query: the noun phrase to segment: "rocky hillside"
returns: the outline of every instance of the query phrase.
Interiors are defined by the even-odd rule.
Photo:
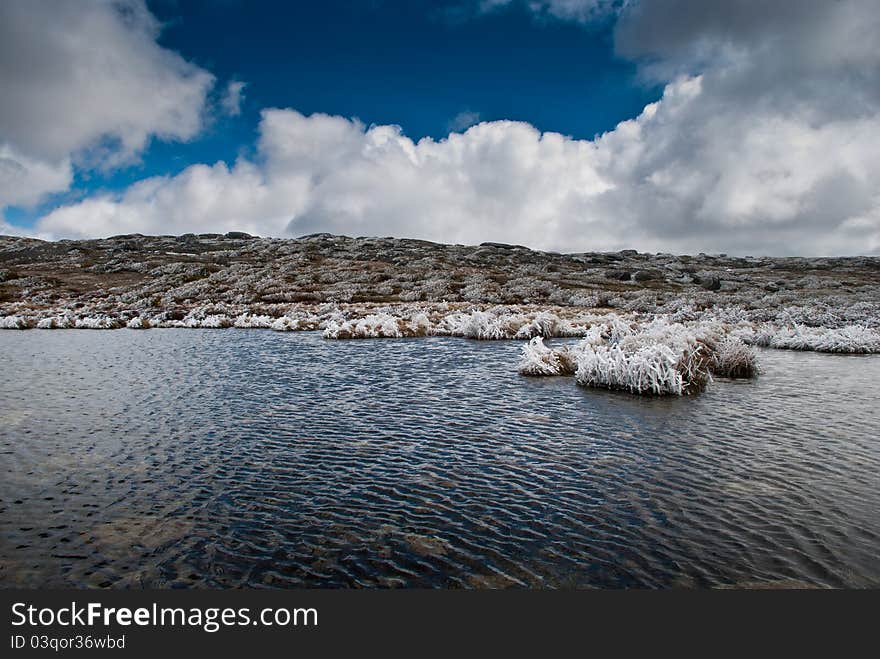
[[[172,236],[127,235],[97,240],[47,242],[33,239],[0,236],[0,316],[70,313],[130,314],[134,312],[182,317],[198,306],[223,304],[242,312],[278,314],[292,304],[449,302],[482,305],[524,304],[617,309],[647,312],[686,302],[699,307],[734,306],[757,309],[810,304],[829,308],[873,310],[880,304],[880,258],[786,258],[653,254],[635,252],[558,254],[517,246],[488,243],[476,246],[448,245],[416,240],[385,238],[354,238],[321,234],[294,239],[269,239],[233,233]]]

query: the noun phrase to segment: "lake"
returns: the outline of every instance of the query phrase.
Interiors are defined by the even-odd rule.
[[[0,587],[559,587],[880,586],[880,423],[877,413],[880,356],[841,356],[762,350],[762,375],[754,381],[715,381],[706,393],[690,398],[656,398],[578,387],[572,378],[526,378],[516,373],[520,342],[479,342],[454,338],[330,341],[313,332],[158,330],[0,332]]]

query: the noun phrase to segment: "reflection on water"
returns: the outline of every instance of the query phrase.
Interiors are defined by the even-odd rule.
[[[769,585],[880,586],[880,426],[875,411],[880,358],[762,352],[763,376],[755,382],[717,381],[706,394],[691,399],[656,399],[578,388],[571,378],[523,378],[514,372],[519,345],[450,339],[326,341],[316,334],[249,331],[118,331],[0,332],[3,373],[0,391],[0,586],[201,587],[255,586],[632,587]]]

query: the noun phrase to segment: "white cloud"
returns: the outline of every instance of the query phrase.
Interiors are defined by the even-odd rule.
[[[448,123],[448,130],[451,132],[460,132],[480,122],[480,113],[468,110],[460,112]]]
[[[554,17],[567,20],[574,20],[584,22],[605,16],[614,10],[615,4],[614,0],[531,0],[526,3],[532,11],[539,14],[548,14]]]
[[[241,104],[244,99],[243,93],[246,83],[232,79],[227,85],[225,92],[220,101],[221,107],[224,113],[229,116],[239,116],[241,113]]]
[[[245,230],[264,235],[298,235],[321,230],[356,235],[401,235],[456,242],[503,241],[565,251],[634,247],[647,250],[833,254],[880,253],[880,52],[870,45],[880,42],[880,7],[869,1],[771,3],[758,12],[745,0],[713,5],[713,12],[695,0],[660,0],[642,5],[627,3],[616,30],[619,51],[642,62],[644,73],[664,80],[664,96],[637,116],[594,140],[577,140],[512,121],[485,122],[444,139],[412,141],[395,126],[365,127],[357,122],[324,115],[304,116],[292,110],[264,111],[257,157],[234,164],[195,165],[176,177],[152,179],[134,185],[121,196],[92,199],[53,211],[39,223],[38,230],[60,236],[93,236],[132,231],[153,232]]]
[[[37,203],[45,194],[65,190],[70,186],[73,178],[73,169],[69,158],[62,158],[56,162],[34,159],[16,152],[7,144],[0,143],[0,210],[5,205],[29,205]]]
[[[39,225],[40,231],[60,236],[89,236],[128,232],[158,233],[241,229],[264,235],[299,235],[319,231],[364,235],[399,235],[465,243],[499,240],[558,250],[617,249],[627,247],[672,251],[717,249],[763,253],[820,252],[846,253],[877,249],[879,232],[876,173],[880,172],[880,157],[870,138],[880,130],[880,118],[871,118],[809,129],[789,118],[768,115],[755,124],[755,116],[705,118],[702,78],[683,78],[669,85],[662,100],[594,141],[576,140],[517,122],[486,122],[437,142],[427,138],[415,143],[393,126],[365,127],[357,122],[321,114],[307,117],[290,110],[265,110],[256,162],[241,160],[230,169],[223,163],[193,166],[177,177],[150,179],[137,184],[120,197],[92,199],[51,213]]]
[[[503,235],[533,242],[535,224],[553,225],[579,197],[597,192],[605,186],[592,167],[595,148],[588,142],[578,142],[553,133],[542,134],[526,123],[488,122],[438,142],[427,138],[415,143],[393,126],[365,127],[356,121],[319,114],[307,117],[290,110],[268,110],[263,113],[257,162],[241,160],[230,169],[223,163],[193,166],[174,178],[153,178],[134,185],[119,198],[102,197],[54,211],[40,222],[39,230],[57,235],[103,235],[132,231],[157,233],[241,229],[264,235],[299,235],[320,230],[353,234],[414,235],[441,240],[477,242]]]
[[[213,76],[156,43],[160,27],[141,0],[97,0],[89,2],[70,0],[5,0],[0,6],[0,137],[5,165],[0,171],[0,206],[32,202],[45,193],[65,190],[71,181],[71,165],[111,167],[134,160],[153,136],[163,139],[189,140],[201,130],[206,95],[213,83]]]
[[[517,4],[524,6],[538,17],[552,17],[557,19],[578,21],[584,23],[614,13],[620,3],[615,0],[479,0],[477,4],[477,12],[482,13],[488,13]]]
[[[599,138],[598,151],[607,158],[601,165],[615,183],[615,189],[598,200],[597,215],[615,214],[624,225],[631,224],[640,233],[649,232],[652,238],[646,242],[671,249],[766,253],[862,253],[880,250],[880,223],[852,225],[853,218],[877,216],[880,171],[880,153],[870,136],[880,130],[880,114],[810,124],[799,115],[770,109],[731,107],[713,97],[712,80],[701,77],[681,79],[668,85],[663,99],[636,119]]]

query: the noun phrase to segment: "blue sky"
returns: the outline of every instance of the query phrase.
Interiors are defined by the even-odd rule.
[[[155,141],[143,156],[143,164],[80,183],[84,190],[98,186],[124,187],[138,177],[177,172],[193,162],[230,161],[253,144],[262,107],[293,108],[305,114],[319,112],[359,118],[366,124],[397,124],[414,140],[428,135],[437,139],[463,127],[455,124],[456,117],[484,120],[512,119],[529,122],[538,128],[586,139],[613,128],[619,121],[636,116],[648,102],[658,99],[663,87],[638,82],[635,63],[615,56],[611,21],[589,26],[551,18],[537,19],[525,6],[513,6],[481,14],[462,14],[462,3],[420,0],[400,1],[245,2],[236,0],[154,1],[147,5],[166,26],[158,42],[215,74],[222,81],[237,79],[247,83],[240,117],[219,117],[191,144]]]
[[[872,0],[707,3],[702,0],[452,0],[283,2],[224,0],[4,0],[0,10],[0,231],[48,238],[93,237],[126,233],[245,230],[262,235],[295,236],[317,231],[362,235],[394,235],[450,242],[502,241],[555,250],[622,249],[784,254],[880,253],[880,58],[880,7]],[[229,90],[239,85],[240,104]]]
[[[610,21],[592,26],[558,20],[538,20],[523,6],[513,6],[464,19],[453,17],[458,4],[415,0],[408,2],[361,2],[330,0],[321,3],[169,2],[161,0],[150,5],[167,26],[159,42],[224,78],[247,80],[251,126],[260,107],[293,107],[305,113],[321,112],[359,117],[366,123],[397,123],[413,138],[448,134],[450,120],[464,110],[479,112],[482,119],[515,119],[528,121],[539,128],[586,138],[612,128],[622,119],[633,117],[662,91],[635,84],[636,65],[615,56]]]
[[[635,115],[662,94],[662,86],[638,80],[636,64],[615,55],[611,20],[588,25],[551,17],[536,17],[524,4],[480,12],[459,1],[417,0],[325,0],[321,2],[246,2],[242,0],[152,0],[146,4],[163,25],[158,43],[213,73],[221,83],[234,79],[246,83],[240,116],[214,115],[199,135],[189,142],[153,140],[135,163],[111,171],[93,170],[77,172],[73,189],[30,208],[14,207],[6,211],[11,223],[27,227],[61,200],[84,198],[96,192],[120,190],[145,177],[178,173],[195,162],[234,161],[239,154],[252,152],[261,108],[293,108],[306,114],[320,112],[358,118],[366,124],[397,124],[413,139],[429,136],[439,139],[468,125],[462,122],[510,119],[528,122],[540,129],[588,139]]]

